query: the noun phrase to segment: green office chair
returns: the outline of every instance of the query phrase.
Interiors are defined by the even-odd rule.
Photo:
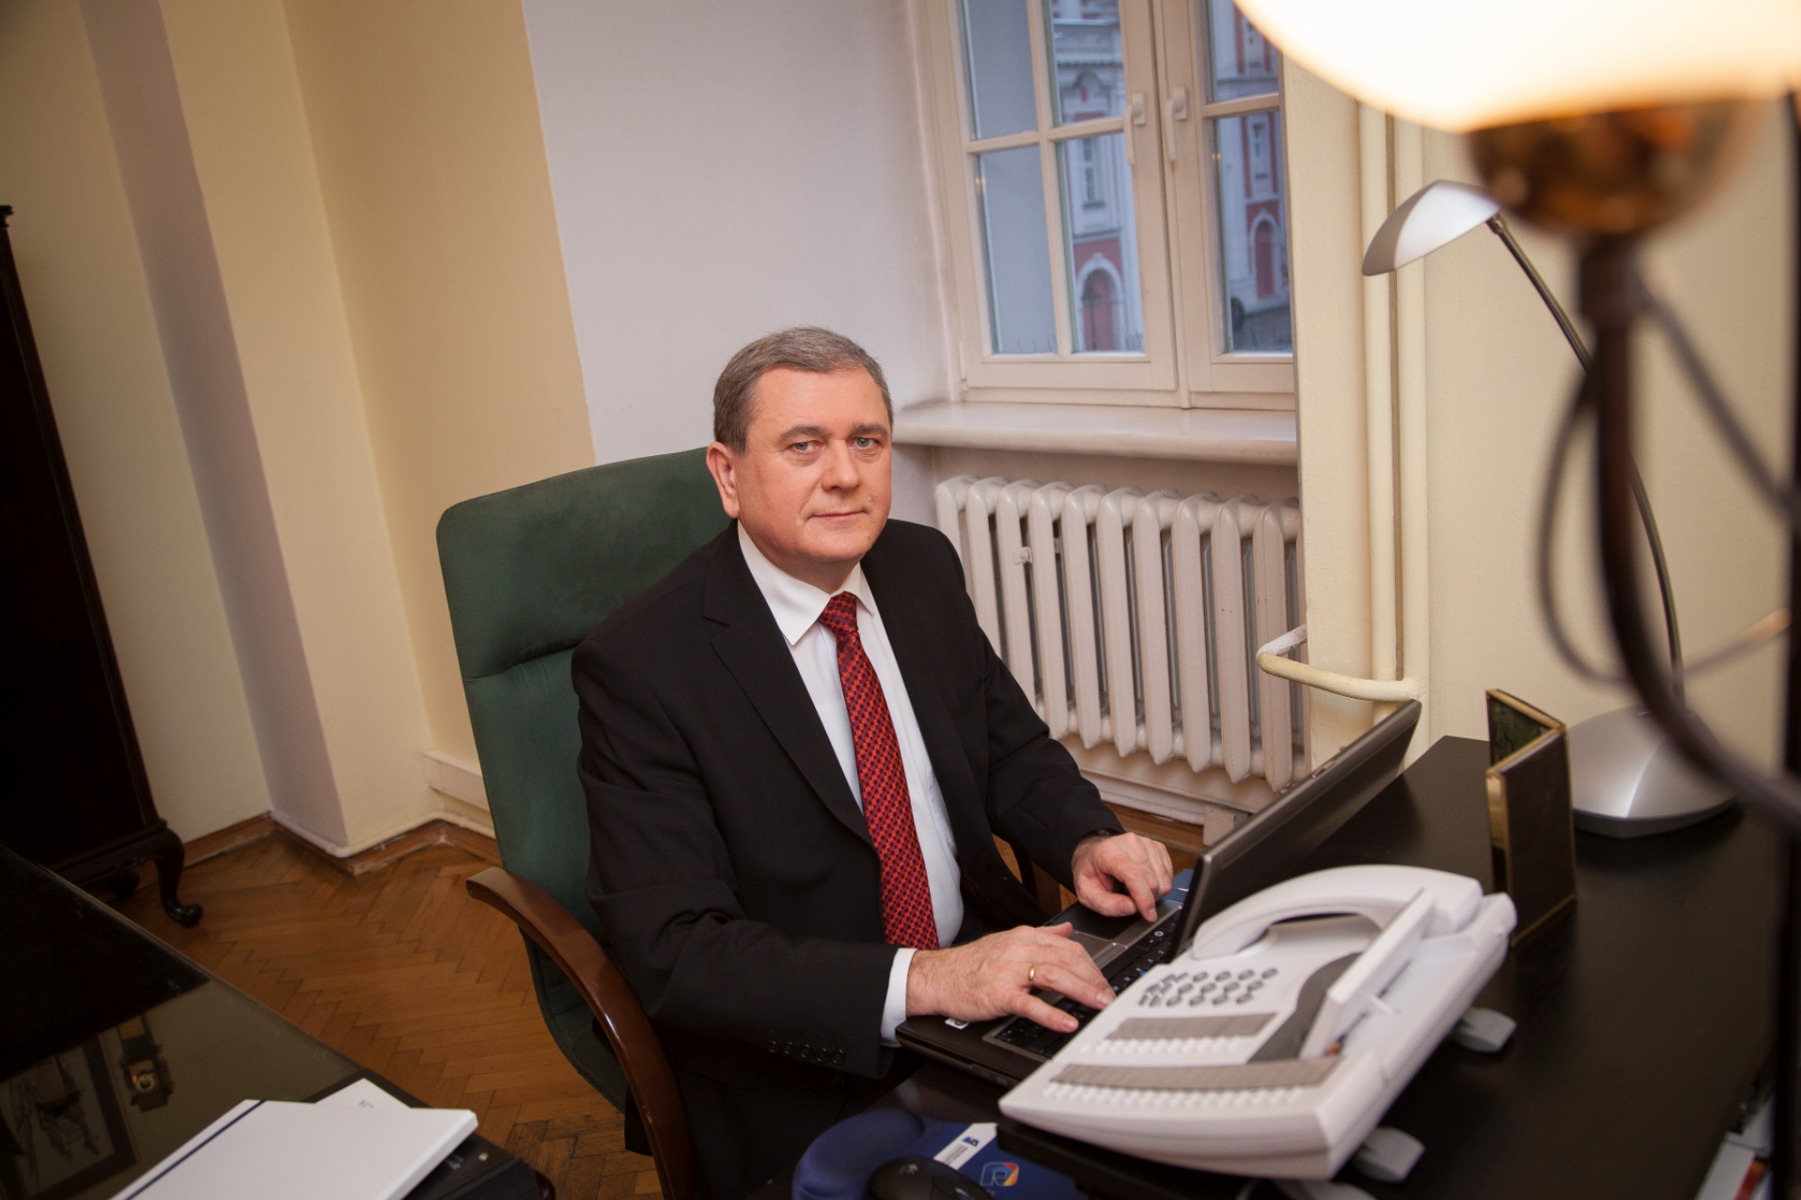
[[[455,640],[479,759],[504,867],[485,870],[468,880],[469,893],[508,915],[524,932],[531,974],[542,1014],[562,1052],[592,1086],[627,1115],[628,1139],[651,1152],[668,1200],[688,1200],[695,1191],[693,1153],[680,1097],[659,1041],[635,996],[599,946],[598,924],[585,892],[590,843],[586,805],[575,767],[580,741],[570,667],[573,648],[614,608],[656,580],[727,525],[700,450],[594,467],[460,503],[445,511],[436,533]]]
[[[700,450],[590,468],[460,503],[442,516],[436,533],[455,641],[482,772],[504,866],[480,872],[466,884],[471,895],[507,914],[523,931],[535,990],[545,1021],[564,1054],[589,1083],[627,1115],[628,1146],[652,1153],[667,1200],[687,1200],[695,1193],[693,1153],[681,1101],[663,1050],[640,1004],[598,943],[598,924],[586,894],[589,836],[585,799],[575,768],[580,741],[570,667],[573,648],[612,610],[661,576],[727,525]],[[1055,880],[1036,872],[1019,847],[1010,847],[1023,883],[1050,912],[1058,907]],[[637,1141],[634,1114],[642,1121],[643,1142]]]

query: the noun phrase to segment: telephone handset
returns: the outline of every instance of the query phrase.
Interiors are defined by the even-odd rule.
[[[1001,1099],[1002,1112],[1029,1124],[1167,1162],[1238,1174],[1328,1179],[1354,1150],[1499,966],[1515,920],[1506,895],[1484,896],[1475,880],[1438,871],[1399,866],[1353,866],[1296,877],[1243,900],[1202,924],[1185,950],[1129,987],[1054,1058]]]
[[[1429,936],[1439,936],[1462,928],[1477,913],[1483,895],[1479,884],[1472,878],[1425,868],[1384,865],[1361,865],[1328,869],[1289,879],[1246,898],[1200,925],[1186,954],[1192,957],[1215,957],[1235,953],[1259,939],[1270,926],[1282,921],[1305,917],[1342,914],[1363,916],[1382,928],[1424,893],[1431,901]]]
[[[1408,962],[1424,936],[1440,936],[1461,929],[1476,913],[1482,901],[1481,887],[1471,878],[1428,869],[1374,865],[1336,868],[1291,879],[1246,899],[1201,926],[1184,957],[1211,958],[1234,954],[1262,938],[1270,927],[1283,921],[1333,915],[1360,915],[1382,931],[1328,990],[1299,1053],[1299,1058],[1319,1057],[1356,1023]]]

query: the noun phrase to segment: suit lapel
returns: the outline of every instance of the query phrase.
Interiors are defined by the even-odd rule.
[[[759,716],[832,815],[867,844],[871,842],[867,826],[786,643],[742,556],[735,524],[718,540],[706,583],[705,616],[723,626],[714,637],[713,646]]]

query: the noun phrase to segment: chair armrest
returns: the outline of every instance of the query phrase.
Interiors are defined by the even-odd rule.
[[[472,875],[465,883],[469,895],[506,915],[546,953],[575,985],[596,1018],[621,1066],[642,1118],[666,1200],[691,1200],[696,1191],[693,1149],[681,1097],[662,1046],[638,998],[588,930],[554,898],[534,884],[497,866]]]

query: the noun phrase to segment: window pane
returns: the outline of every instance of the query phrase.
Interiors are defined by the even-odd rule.
[[[1284,188],[1283,187],[1280,113],[1273,110],[1211,121],[1217,171],[1219,230],[1225,346],[1230,351],[1292,352]]]
[[[1201,0],[1207,32],[1207,57],[1211,70],[1202,72],[1208,77],[1211,98],[1216,101],[1248,96],[1276,93],[1279,52],[1239,12],[1232,0]]]
[[[1037,145],[976,155],[977,184],[988,286],[988,300],[994,353],[1054,353],[1057,348],[1042,173]]]
[[[978,139],[1002,136],[1038,128],[1030,43],[1031,0],[961,0],[970,109],[975,127],[972,135]]]
[[[1054,86],[1053,95],[1054,122],[1058,125],[1120,115],[1124,108],[1124,71],[1117,0],[1050,0]]]
[[[1072,291],[1076,352],[1143,352],[1143,323],[1131,183],[1121,132],[1059,143],[1065,241]]]

